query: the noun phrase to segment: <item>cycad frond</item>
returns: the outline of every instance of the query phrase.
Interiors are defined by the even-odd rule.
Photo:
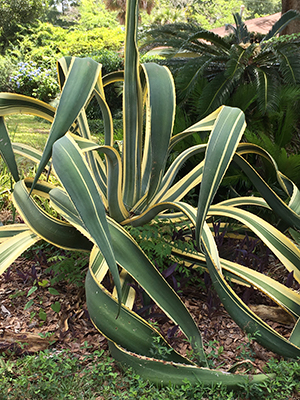
[[[158,46],[168,46],[173,47],[176,51],[182,47],[182,43],[186,41],[189,37],[199,31],[201,28],[198,24],[178,23],[173,24],[159,25],[154,25],[147,31],[142,33],[139,38],[142,43],[140,50],[147,50],[154,48]]]
[[[229,51],[230,47],[231,47],[229,43],[220,36],[210,31],[201,28],[198,32],[191,36],[190,36],[188,40],[195,43],[196,44],[200,42],[198,41],[204,40],[210,42],[210,43],[215,45],[218,49],[222,49],[224,51]]]
[[[208,115],[211,111],[216,109],[223,104],[225,104],[233,91],[236,85],[236,76],[225,77],[225,72],[221,72],[212,80],[207,84],[203,90],[201,95],[198,101],[197,110],[199,116],[204,117]]]
[[[272,133],[275,142],[279,147],[283,147],[290,144],[292,139],[295,134],[297,127],[297,123],[299,119],[300,87],[295,85],[288,86],[282,85],[280,92],[280,99],[278,107],[278,111],[270,113],[269,117],[273,123],[272,124]]]
[[[242,20],[242,18],[240,14],[238,13],[234,13],[233,16],[236,24],[235,33],[237,43],[249,43],[250,41],[250,35],[246,25]]]
[[[242,73],[247,66],[248,64],[247,54],[246,49],[240,46],[233,46],[230,50],[230,56],[226,64],[226,69],[225,76],[228,77],[235,75],[236,75],[236,79],[239,79]]]
[[[202,28],[200,25],[193,23],[173,23],[175,24],[157,25],[153,27],[141,36],[143,43],[141,50],[147,49],[148,50],[160,46],[167,46],[173,49],[173,54],[179,51],[186,51],[195,53],[199,55],[206,53],[217,54],[224,52],[228,52],[230,45],[220,36]]]
[[[245,112],[256,99],[257,95],[257,91],[256,87],[253,83],[249,82],[250,83],[246,82],[248,83],[241,84],[237,87],[232,95],[226,104],[227,105],[234,107],[238,107]]]
[[[279,92],[280,84],[278,75],[274,69],[270,69],[266,67],[261,67],[255,69],[256,75],[257,97],[259,110],[264,116],[268,111],[277,110],[279,101]]]
[[[186,99],[193,91],[197,82],[200,76],[203,76],[206,70],[209,66],[214,58],[209,55],[204,56],[191,59],[188,63],[181,68],[176,75],[176,86],[179,91],[179,99],[182,100]]]
[[[263,38],[262,42],[264,42],[277,35],[292,21],[300,17],[300,13],[298,11],[294,10],[290,10],[281,16],[281,17],[272,27],[268,34]]]
[[[286,51],[277,51],[278,58],[280,59],[279,70],[281,73],[285,82],[293,84],[300,84],[300,60],[299,47],[296,45],[289,45],[289,49],[283,49]]]

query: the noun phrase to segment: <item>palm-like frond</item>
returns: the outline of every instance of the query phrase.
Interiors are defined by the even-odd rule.
[[[145,49],[149,50],[159,46],[167,46],[170,50],[171,54],[177,54],[184,51],[194,53],[198,55],[206,53],[213,54],[219,54],[220,51],[225,52],[229,51],[230,46],[222,37],[202,28],[199,24],[180,23],[175,24],[170,24],[155,26],[141,36],[143,43],[141,47],[141,52]]]
[[[142,43],[139,49],[143,52],[145,50],[147,51],[158,46],[168,46],[172,48],[176,51],[181,47],[182,43],[188,39],[192,35],[199,31],[201,28],[198,24],[176,23],[177,24],[155,25],[145,32],[141,33],[139,38]]]
[[[237,12],[233,16],[237,27],[232,27],[234,32],[236,44],[231,45],[223,38],[196,25],[184,24],[174,24],[163,27],[157,27],[148,31],[148,39],[147,44],[152,48],[158,45],[168,46],[171,55],[180,55],[184,57],[186,52],[195,56],[186,64],[176,70],[176,80],[179,100],[184,101],[181,105],[188,104],[192,105],[191,111],[193,114],[196,103],[201,116],[213,110],[229,98],[240,84],[249,83],[256,85],[258,90],[256,98],[258,102],[258,110],[264,114],[276,109],[279,98],[279,82],[290,83],[300,83],[300,38],[280,39],[274,38],[286,25],[300,16],[297,11],[290,10],[279,19],[260,43],[250,43],[250,37],[247,27]],[[208,85],[203,85],[203,76],[208,80]],[[246,104],[253,104],[254,96],[251,101]],[[216,89],[215,93],[209,92]],[[210,79],[215,80],[213,84]],[[199,99],[199,88],[201,92]],[[217,65],[217,70],[213,67]]]
[[[276,52],[281,62],[279,64],[279,70],[282,75],[285,82],[292,84],[300,84],[300,64],[299,47],[296,45],[289,45],[288,49],[281,49]]]
[[[265,114],[269,111],[276,110],[278,106],[279,100],[279,91],[280,85],[277,73],[275,71],[265,67],[255,69],[256,75],[257,96],[258,106],[261,113]]]
[[[277,35],[292,21],[300,17],[300,15],[298,11],[294,10],[290,10],[281,16],[281,17],[272,27],[268,34],[264,37],[262,41],[264,42]]]
[[[225,77],[225,72],[221,72],[211,81],[205,86],[199,99],[196,99],[196,109],[197,113],[203,117],[207,115],[221,105],[226,103],[236,84],[236,80],[234,76]]]
[[[240,14],[238,13],[234,13],[233,15],[235,22],[236,26],[235,31],[236,40],[238,44],[241,43],[246,43],[250,42],[250,35],[248,29],[246,25],[242,20],[242,18]]]

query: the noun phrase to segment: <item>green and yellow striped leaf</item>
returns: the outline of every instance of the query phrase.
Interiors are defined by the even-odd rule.
[[[149,295],[172,320],[180,326],[187,338],[192,340],[193,346],[197,348],[199,353],[201,364],[205,363],[205,356],[203,352],[201,337],[197,327],[189,313],[177,295],[154,266],[145,255],[137,244],[129,234],[123,228],[110,218],[108,218],[109,228],[112,248],[117,264],[129,273],[144,289]],[[51,192],[51,198],[56,209],[68,220],[84,233],[85,228],[79,216],[65,193],[61,189],[56,189]],[[103,276],[102,272],[103,268],[103,263],[99,262],[93,263],[93,267],[91,272],[95,279],[101,283]],[[100,272],[96,269],[100,267]]]
[[[160,386],[166,386],[171,384],[180,385],[187,381],[194,385],[201,383],[206,386],[223,383],[229,388],[237,388],[248,383],[249,379],[253,384],[257,384],[270,381],[276,376],[272,375],[262,374],[252,375],[232,374],[225,371],[206,368],[199,368],[198,366],[186,365],[147,357],[135,354],[121,347],[114,343],[109,343],[110,351],[113,357],[124,365],[132,368],[145,379],[155,383]]]
[[[176,144],[190,135],[197,132],[210,132],[213,128],[217,118],[223,107],[219,107],[219,108],[209,115],[193,125],[182,132],[175,135],[171,138],[169,148],[169,152],[173,149]]]
[[[25,231],[28,231],[28,227],[23,223],[17,223],[19,224],[14,224],[4,225],[0,227],[0,243],[16,235]]]
[[[278,215],[287,223],[292,227],[300,228],[300,216],[276,194],[248,162],[242,157],[238,154],[235,154],[234,158],[234,162],[244,171],[251,180],[257,189],[272,209]],[[297,198],[293,198],[291,205],[295,210],[299,211],[299,206],[297,203],[295,206],[295,200],[300,198],[299,197],[298,189],[294,188],[294,195]]]
[[[6,240],[0,244],[0,274],[4,273],[7,268],[26,250],[35,243],[41,239],[40,237],[31,231],[32,230],[27,229],[22,232],[17,234]]]
[[[32,115],[45,119],[51,122],[53,121],[56,109],[50,105],[46,103],[36,99],[26,96],[18,94],[12,93],[0,93],[0,116],[3,116],[20,113]]]
[[[168,350],[165,355],[166,359],[170,361],[175,361],[192,365],[194,364],[174,351],[157,330],[148,323],[142,318],[128,308],[122,305],[118,319],[115,318],[118,308],[118,303],[96,278],[93,273],[94,270],[97,273],[99,266],[103,260],[101,257],[94,257],[94,263],[90,265],[90,268],[86,278],[86,283],[87,305],[89,310],[89,314],[94,325],[110,340],[137,354],[142,354],[149,357],[153,355],[154,347],[154,337],[159,337],[164,345]]]
[[[228,206],[224,207],[217,205],[212,205],[209,211],[208,216],[216,215],[235,219],[247,226],[262,240],[279,259],[287,269],[289,272],[293,271],[295,279],[300,283],[300,250],[283,234],[273,226],[259,217],[247,211],[238,209],[237,207],[230,207]]]
[[[175,88],[172,76],[170,72],[166,67],[160,66],[154,63],[147,63],[142,66],[146,80],[147,93],[146,108],[146,129],[144,142],[145,144],[143,151],[142,171],[143,193],[147,190],[147,201],[148,204],[157,191],[157,189],[161,182],[168,156],[168,148],[173,128],[175,113]]]
[[[3,117],[0,117],[0,154],[8,168],[13,177],[16,182],[20,179],[19,176],[18,168],[16,162],[13,150],[12,145],[6,125]]]
[[[53,149],[53,165],[58,177],[67,191],[83,223],[85,228],[90,235],[92,241],[98,246],[105,258],[108,264],[116,285],[119,299],[121,299],[121,288],[119,278],[118,269],[111,244],[111,240],[106,217],[106,211],[103,204],[100,193],[91,174],[88,166],[81,153],[79,148],[73,140],[70,135],[65,135],[54,144]]]
[[[235,322],[245,331],[255,336],[257,342],[258,342],[270,350],[289,358],[296,358],[300,356],[300,348],[295,345],[290,341],[282,336],[263,321],[252,312],[235,293],[224,278],[222,271],[218,254],[212,233],[205,222],[203,232],[203,245],[207,266],[214,286],[222,303]]]
[[[141,163],[142,143],[143,121],[143,108],[142,89],[140,80],[139,61],[139,57],[136,40],[137,24],[138,14],[137,9],[138,5],[136,1],[132,1],[127,4],[126,21],[125,50],[124,48],[125,60],[124,85],[123,96],[123,140],[124,144],[123,149],[123,199],[124,203],[128,209],[132,208],[141,196]]]
[[[245,128],[245,117],[241,110],[235,108],[223,107],[220,112],[217,118],[209,139],[206,152],[202,183],[201,184],[198,203],[197,222],[195,231],[196,235],[196,240],[200,245],[201,232],[209,208],[221,181],[233,157],[235,151],[241,138]]]
[[[31,146],[21,143],[12,143],[12,146],[14,153],[22,156],[32,161],[36,164],[40,162],[42,156],[42,152],[36,149]],[[50,166],[50,162],[48,162],[47,167],[48,169]]]
[[[65,135],[89,99],[93,90],[99,74],[101,70],[101,65],[89,58],[73,58],[71,61],[65,83],[64,83],[61,95],[45,148],[35,176],[34,184],[36,183],[49,160],[52,153],[52,147],[56,140]]]
[[[28,188],[23,180],[16,183],[12,197],[14,204],[20,215],[30,229],[41,238],[59,247],[72,250],[82,250],[86,251],[91,249],[91,242],[82,235],[71,225],[57,219],[48,214],[39,206],[29,194],[31,188],[30,184]],[[47,198],[47,191],[45,196]]]

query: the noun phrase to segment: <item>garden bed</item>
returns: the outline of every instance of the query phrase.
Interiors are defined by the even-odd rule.
[[[21,256],[5,274],[0,277],[0,299],[1,303],[0,322],[0,351],[9,354],[14,353],[18,355],[36,352],[50,347],[58,350],[68,349],[75,353],[88,353],[99,349],[108,350],[107,340],[96,329],[90,321],[85,301],[84,286],[80,287],[62,280],[55,285],[49,285],[50,277],[45,271],[48,267],[42,261],[30,260]],[[261,373],[268,359],[273,358],[280,359],[277,355],[265,349],[250,338],[238,327],[215,296],[213,300],[202,287],[190,284],[184,288],[181,295],[186,306],[196,321],[203,338],[210,366],[229,371],[236,363],[238,372]],[[175,348],[180,354],[190,356],[191,349],[184,336],[178,331],[170,335],[174,326],[166,317],[161,317],[159,310],[153,310],[153,315],[159,315],[151,320]],[[270,325],[284,336],[288,337],[293,326],[286,321],[280,322],[282,316],[277,314],[278,321],[267,321]],[[273,308],[265,305],[265,311]],[[60,310],[54,307],[59,303]],[[37,287],[36,291],[32,291],[33,287]]]

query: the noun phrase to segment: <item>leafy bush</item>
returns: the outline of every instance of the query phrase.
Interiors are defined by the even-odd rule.
[[[105,75],[112,72],[116,71],[121,70],[124,68],[124,61],[122,57],[115,51],[104,48],[96,50],[94,50],[86,54],[82,54],[82,56],[86,56],[90,57],[97,62],[102,64],[102,74]]]
[[[10,59],[6,57],[0,56],[0,90],[3,91],[8,91],[10,86],[9,83],[9,79],[12,72],[14,68],[14,66]]]
[[[58,86],[56,81],[51,75],[51,70],[47,70],[37,66],[35,62],[30,61],[28,62],[22,62],[18,63],[18,69],[12,73],[9,79],[9,82],[12,90],[16,92],[21,94],[35,97],[43,101],[48,102],[55,97],[58,91]]]
[[[98,50],[103,48],[116,51],[120,50],[123,44],[124,40],[124,33],[120,27],[112,29],[103,27],[99,27],[88,31],[83,31],[77,30],[68,32],[65,40],[59,43],[59,47],[62,54],[65,55],[81,56],[83,54],[91,53]]]

